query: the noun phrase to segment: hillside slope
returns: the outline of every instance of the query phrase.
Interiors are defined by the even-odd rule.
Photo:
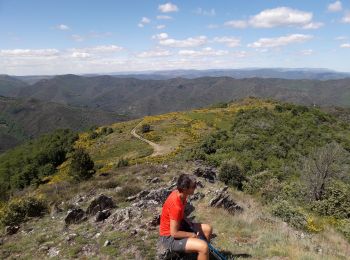
[[[154,259],[157,237],[157,219],[165,192],[173,187],[174,182],[181,172],[195,173],[200,181],[193,204],[196,209],[192,215],[199,221],[211,223],[214,227],[215,238],[212,243],[229,257],[256,259],[346,259],[350,253],[348,217],[324,214],[302,203],[308,197],[298,189],[301,182],[299,159],[309,156],[313,150],[335,139],[348,152],[350,126],[316,109],[256,99],[247,99],[242,101],[218,107],[166,114],[110,125],[112,133],[91,138],[91,133],[81,133],[74,146],[87,150],[95,164],[96,172],[94,177],[86,181],[72,182],[70,175],[70,158],[58,167],[57,174],[45,177],[45,183],[36,188],[31,186],[20,192],[17,196],[32,196],[47,200],[51,206],[50,213],[40,218],[30,218],[26,223],[20,223],[20,230],[14,235],[3,235],[0,253],[3,258],[49,258]],[[117,207],[108,210],[111,215],[103,221],[96,221],[96,215],[86,215],[87,219],[75,224],[64,225],[68,209],[79,208],[86,211],[92,201],[102,193],[112,198]],[[239,170],[243,169],[246,182],[242,192],[233,180],[227,189],[222,181],[223,162],[234,157],[240,163]],[[209,203],[226,189],[226,194],[244,211],[229,211],[222,207],[210,207]],[[169,148],[167,153],[152,158],[152,147],[133,137],[130,131],[137,125],[136,132],[146,139]],[[336,207],[338,213],[347,211],[348,196],[332,197],[333,201],[342,197],[342,204]],[[336,182],[342,181],[339,187],[349,185],[349,172],[345,170],[345,175]],[[146,123],[151,125],[151,132],[141,133],[140,126]],[[240,174],[235,167],[233,177]],[[339,188],[335,195],[345,191]],[[328,194],[320,203],[329,199]],[[265,139],[269,133],[273,138]]]

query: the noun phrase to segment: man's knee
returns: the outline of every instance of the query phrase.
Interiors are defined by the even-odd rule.
[[[199,251],[204,254],[207,254],[209,250],[208,245],[206,242],[202,241],[201,245],[200,246]]]

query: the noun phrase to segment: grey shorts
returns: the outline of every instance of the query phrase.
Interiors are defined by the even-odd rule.
[[[176,239],[174,237],[170,236],[160,236],[160,238],[159,239],[161,244],[166,248],[173,252],[185,252],[185,248],[188,238]]]
[[[175,239],[174,237],[170,236],[160,236],[159,241],[165,248],[169,249],[174,252],[185,252],[185,248],[188,238]],[[178,229],[182,231],[193,232],[197,232],[197,230],[195,230],[195,226],[191,227],[185,221],[181,221],[180,228]]]

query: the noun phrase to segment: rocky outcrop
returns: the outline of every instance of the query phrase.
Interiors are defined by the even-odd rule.
[[[66,225],[75,224],[81,223],[82,222],[87,219],[85,215],[85,211],[79,208],[75,208],[70,210],[69,210],[66,217],[65,216],[65,221]]]
[[[226,209],[226,210],[232,214],[234,214],[238,212],[242,212],[243,210],[243,208],[233,201],[230,197],[226,192],[226,191],[228,187],[226,185],[224,188],[215,192],[216,194],[213,199],[209,202],[209,206],[213,207],[222,208]]]
[[[99,212],[110,209],[115,208],[115,204],[112,198],[108,197],[103,194],[100,194],[98,197],[93,199],[88,207],[86,211],[86,214],[91,215],[95,215]]]
[[[198,177],[204,178],[207,181],[211,183],[214,183],[217,179],[216,168],[212,167],[197,167],[193,172],[194,175]]]

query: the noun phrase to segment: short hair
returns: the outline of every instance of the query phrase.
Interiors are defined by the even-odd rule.
[[[187,174],[181,174],[178,179],[177,182],[177,188],[181,193],[184,190],[191,188],[191,185],[195,185],[196,183],[196,179],[193,175]]]

